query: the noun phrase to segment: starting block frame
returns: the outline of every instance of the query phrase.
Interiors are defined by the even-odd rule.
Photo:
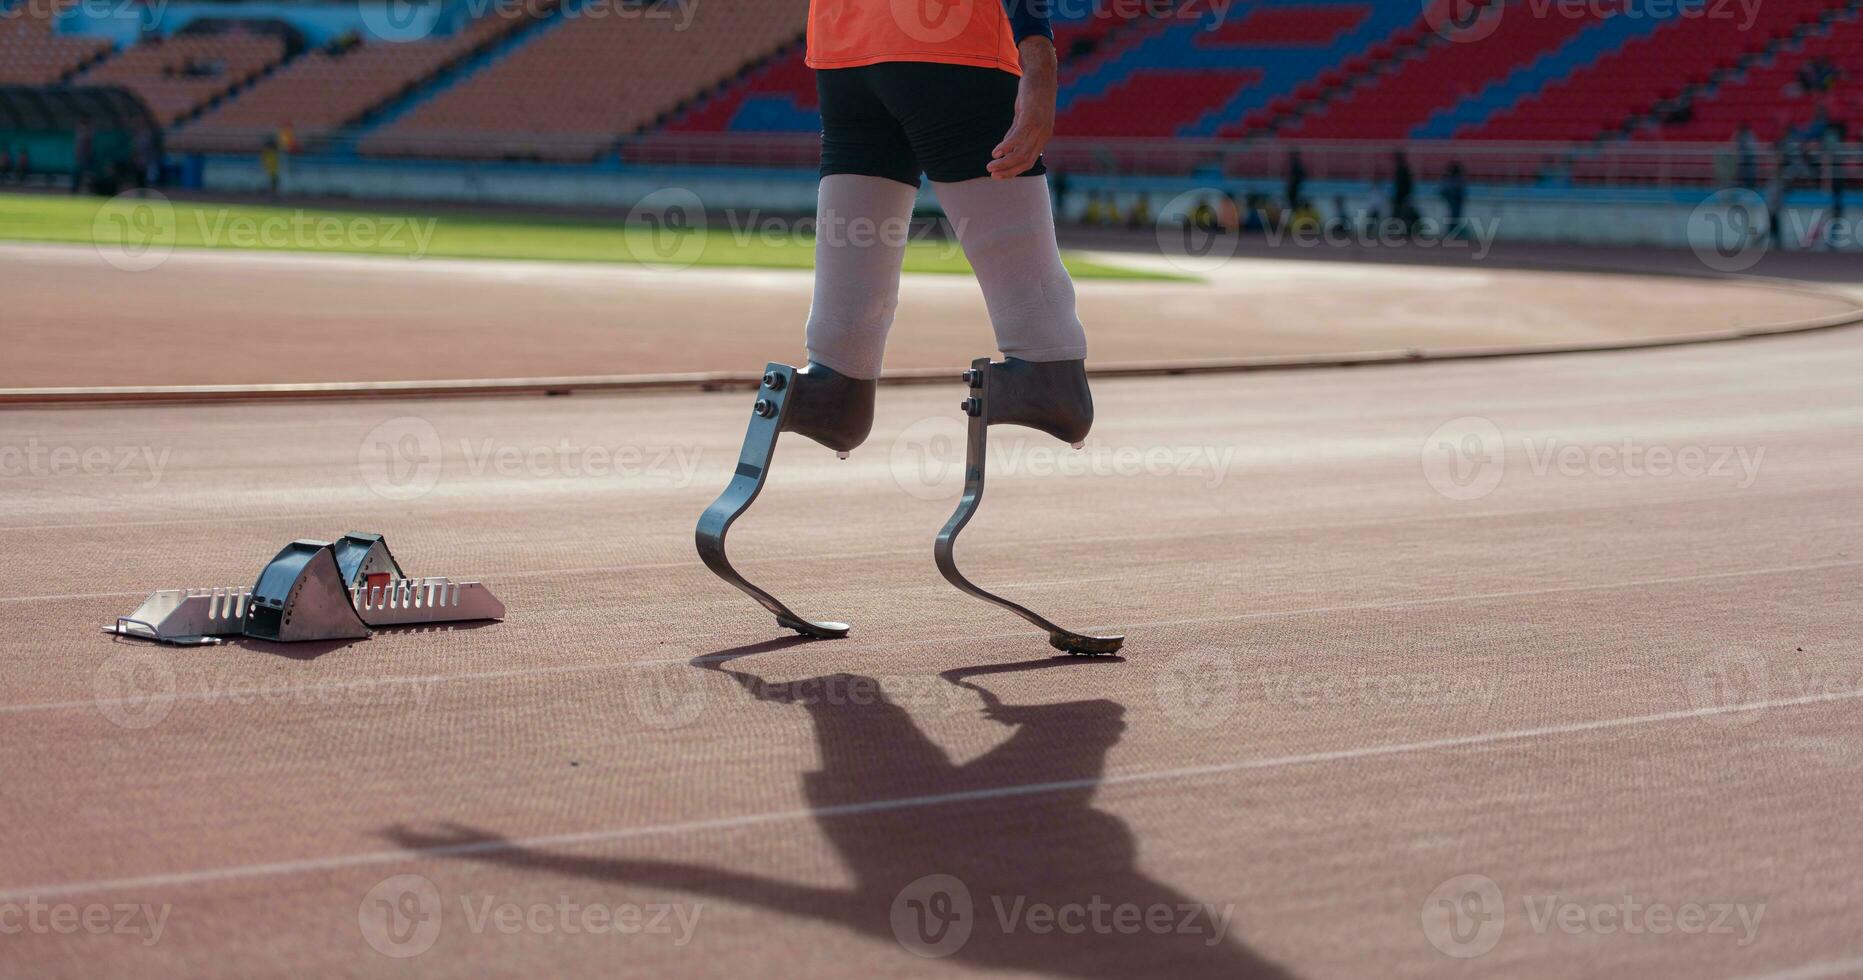
[[[375,628],[504,619],[506,607],[482,583],[441,577],[408,578],[379,534],[349,533],[334,543],[300,539],[286,546],[268,563],[253,586],[158,590],[133,612],[103,629],[108,634],[186,646],[212,645],[238,635],[278,642],[366,638]]]

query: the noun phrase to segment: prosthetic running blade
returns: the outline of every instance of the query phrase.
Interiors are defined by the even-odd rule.
[[[953,554],[956,538],[979,509],[984,489],[990,402],[991,375],[989,358],[979,358],[964,376],[972,391],[963,406],[969,418],[966,448],[965,479],[963,493],[957,508],[938,535],[934,547],[935,561],[944,578],[961,591],[1004,608],[1049,633],[1050,644],[1057,649],[1076,655],[1108,655],[1117,652],[1125,639],[1124,635],[1098,636],[1080,633],[1061,627],[1022,605],[994,594],[974,584],[958,570]]]
[[[778,624],[805,636],[824,639],[845,638],[851,627],[846,623],[806,620],[767,592],[748,581],[734,569],[725,553],[725,540],[731,525],[749,508],[765,485],[794,385],[795,367],[773,361],[766,368],[736,469],[727,487],[700,517],[696,530],[696,547],[704,564],[723,580],[747,594],[774,615]]]

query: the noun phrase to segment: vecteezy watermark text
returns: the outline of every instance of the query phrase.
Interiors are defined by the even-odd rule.
[[[610,903],[579,901],[563,895],[552,901],[516,900],[488,894],[468,895],[454,895],[457,912],[451,917],[473,935],[523,935],[663,938],[681,949],[691,942],[699,926],[704,909],[703,903]],[[379,954],[403,960],[424,953],[439,941],[448,921],[449,906],[433,881],[420,874],[401,874],[380,881],[365,894],[358,908],[358,924],[365,942]]]
[[[146,948],[160,942],[171,909],[170,904],[128,903],[48,903],[36,897],[28,897],[22,902],[0,902],[0,935],[116,935],[137,937]]]
[[[84,446],[49,444],[29,436],[24,445],[0,445],[0,477],[135,477],[144,488],[156,486],[161,480],[172,450],[168,447],[116,445],[108,446],[96,445]]]
[[[188,690],[181,692],[171,659],[151,651],[129,651],[104,661],[92,676],[94,704],[110,723],[131,731],[151,728],[165,721],[180,702],[214,706],[253,707],[291,706],[312,708],[401,707],[423,711],[442,680],[429,677],[387,677],[318,684],[291,683],[282,677],[253,677],[230,665],[210,669],[203,675],[191,675]]]
[[[1094,894],[1081,901],[1056,902],[1035,900],[1025,895],[989,894],[989,915],[981,920],[969,885],[952,874],[926,874],[903,887],[892,902],[890,920],[896,940],[908,951],[926,958],[946,958],[965,948],[980,926],[994,926],[999,934],[1136,936],[1140,935],[1193,937],[1201,945],[1216,946],[1226,937],[1235,911],[1233,904],[1131,902]]]
[[[491,437],[459,437],[449,445],[430,421],[420,416],[401,416],[381,422],[364,435],[358,447],[358,468],[371,490],[391,500],[411,500],[425,495],[437,486],[450,452],[469,477],[506,479],[613,478],[648,481],[682,488],[692,485],[701,462],[702,449],[692,446],[583,444],[564,437],[553,443],[522,444],[502,443]]]
[[[1608,441],[1578,442],[1551,436],[1542,438],[1528,435],[1513,440],[1533,477],[1628,479],[1728,479],[1739,489],[1749,489],[1759,478],[1767,447],[1731,444],[1655,443],[1628,437]],[[1466,416],[1443,423],[1426,438],[1419,454],[1425,479],[1437,492],[1453,500],[1466,501],[1486,497],[1500,485],[1508,466],[1510,438],[1488,417]]]
[[[1767,908],[1764,903],[1689,900],[1671,901],[1626,894],[1595,900],[1583,900],[1557,894],[1521,895],[1518,912],[1511,912],[1500,883],[1485,874],[1461,874],[1444,881],[1427,895],[1421,909],[1421,929],[1431,945],[1448,957],[1468,960],[1489,953],[1501,942],[1510,926],[1523,924],[1536,936],[1618,935],[1654,937],[1719,937],[1743,949],[1754,943]]]

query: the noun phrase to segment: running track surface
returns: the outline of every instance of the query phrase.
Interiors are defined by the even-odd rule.
[[[611,265],[177,251],[153,268],[132,272],[113,268],[91,247],[0,244],[6,303],[0,322],[0,388],[381,381],[759,371],[767,361],[798,358],[813,284],[807,271],[698,269],[675,272]],[[1429,270],[1365,261],[1319,263],[1302,253],[1192,267],[1206,282],[1081,281],[1077,286],[1097,365],[1300,356],[1609,344],[1742,329],[1856,313],[1858,302],[1828,287],[1783,290],[1747,282],[1507,269],[1456,254],[1418,253],[1444,265]],[[994,347],[981,291],[967,275],[907,275],[887,354],[890,369],[959,368]],[[1160,257],[1113,252],[1099,260],[1171,273],[1187,270]],[[1651,257],[1619,261],[1623,268],[1647,268]]]
[[[1385,368],[1104,381],[1100,423],[1083,454],[999,428],[988,499],[958,551],[972,576],[1074,626],[1129,633],[1123,661],[1058,661],[1025,624],[942,583],[929,544],[953,504],[958,385],[885,390],[875,437],[848,461],[786,436],[770,486],[730,542],[745,572],[807,614],[853,621],[849,640],[799,644],[696,562],[690,526],[732,468],[749,403],[743,393],[6,413],[5,446],[49,450],[4,483],[0,753],[2,973],[15,976],[584,975],[1535,977],[1847,976],[1863,969],[1863,843],[1854,832],[1863,785],[1862,332],[1839,331],[1703,347]],[[160,648],[107,638],[97,629],[157,587],[246,583],[286,540],[379,530],[411,573],[484,578],[511,607],[507,622],[307,647]],[[107,451],[93,473],[57,468],[56,448]]]

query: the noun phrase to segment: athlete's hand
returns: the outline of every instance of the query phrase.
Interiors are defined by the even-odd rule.
[[[1052,41],[1045,37],[1036,36],[1023,39],[1019,47],[1023,73],[1019,85],[1013,124],[1004,139],[993,149],[993,159],[987,168],[992,178],[1007,179],[1019,176],[1034,166],[1054,132],[1057,88],[1057,60]]]

